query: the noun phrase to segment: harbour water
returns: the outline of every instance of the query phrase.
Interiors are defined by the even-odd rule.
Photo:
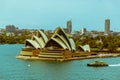
[[[81,60],[67,61],[63,62],[47,61],[28,60],[24,60],[16,59],[15,56],[18,55],[22,47],[24,47],[24,45],[20,44],[13,44],[11,45],[7,44],[3,44],[5,45],[0,45],[0,80],[120,80],[120,57],[112,58],[103,58],[91,59]],[[107,67],[98,67],[100,68],[90,67],[86,66],[87,63],[90,63],[96,60],[101,60],[106,62],[110,65]]]

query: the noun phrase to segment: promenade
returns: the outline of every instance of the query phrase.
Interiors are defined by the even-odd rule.
[[[119,57],[120,55],[120,53],[110,53],[108,54],[104,53],[106,54],[100,53],[102,54],[95,55],[91,55],[83,57],[82,56],[80,57],[81,56],[77,57],[67,58],[66,59],[62,58],[64,59],[51,58],[42,58],[38,56],[23,56],[19,55],[15,57],[18,59],[31,60],[41,60],[54,61],[63,61],[76,60],[82,60],[87,59],[100,58],[104,58],[115,57]]]

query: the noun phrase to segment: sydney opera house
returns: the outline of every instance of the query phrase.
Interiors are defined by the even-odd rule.
[[[75,43],[72,37],[68,36],[61,27],[58,27],[54,32],[54,33],[50,39],[47,38],[46,34],[39,30],[38,30],[36,35],[32,36],[32,38],[31,39],[27,39],[25,42],[25,47],[23,48],[22,49],[19,56],[16,57],[19,58],[25,58],[23,57],[29,58],[27,57],[31,58],[33,57],[39,59],[53,60],[57,60],[62,59],[64,60],[72,58],[76,55],[74,54],[80,53],[78,52],[77,52]],[[86,48],[84,48],[86,46],[82,46],[80,47],[84,50],[85,49],[86,51],[88,50],[89,52],[90,50],[88,44],[87,47],[88,49],[86,50]]]

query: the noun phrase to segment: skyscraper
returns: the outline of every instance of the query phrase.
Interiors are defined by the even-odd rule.
[[[106,19],[105,22],[105,35],[111,34],[110,33],[110,19]]]
[[[82,36],[84,34],[85,34],[87,30],[85,29],[87,28],[82,28],[81,31]]]
[[[9,32],[15,32],[16,28],[14,25],[6,25],[6,31]]]
[[[72,21],[70,20],[68,21],[67,22],[67,31],[68,29],[67,33],[70,34],[72,31]]]

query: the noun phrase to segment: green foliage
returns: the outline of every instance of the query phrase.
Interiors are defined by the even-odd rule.
[[[106,36],[101,36],[94,38],[93,38],[89,36],[85,36],[83,39],[83,36],[79,36],[78,38],[75,38],[75,42],[77,47],[80,45],[82,45],[89,44],[91,48],[97,48],[97,50],[101,50],[100,51],[104,49],[106,49],[110,52],[116,52],[118,47],[120,47],[120,36],[108,36],[104,37]]]
[[[32,36],[28,36],[28,34],[23,32],[21,35],[16,34],[13,36],[14,35],[6,36],[6,33],[4,33],[4,34],[0,36],[0,43],[3,44],[17,44],[15,43],[19,44],[17,43],[22,44],[24,43],[26,39],[30,38]]]

